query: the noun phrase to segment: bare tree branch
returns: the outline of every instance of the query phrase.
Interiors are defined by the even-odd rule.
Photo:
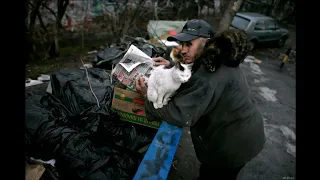
[[[138,13],[140,9],[145,2],[147,0],[140,0],[138,4],[138,5],[135,10],[134,15],[131,16],[131,18],[129,18],[129,20],[125,22],[124,26],[125,27],[121,29],[121,33],[119,37],[121,37],[121,41],[123,41],[124,37],[124,36],[127,32],[129,27],[134,23],[135,23],[136,19],[136,18],[139,13]]]
[[[42,2],[45,0],[35,0],[35,5],[34,5],[30,2],[33,6],[32,10],[30,14],[30,20],[29,29],[29,33],[33,34],[32,33],[33,29],[34,29],[36,17]]]
[[[48,32],[47,29],[44,24],[41,16],[39,12],[38,11],[37,16],[38,18],[41,26],[43,30],[47,33]]]
[[[69,4],[69,0],[57,0],[57,7],[58,7],[57,11],[57,15],[56,22],[55,22],[53,30],[54,30],[53,41],[50,50],[49,50],[51,58],[52,57],[59,56],[60,52],[59,43],[59,31],[61,27],[62,29],[61,21],[66,11],[66,9]]]
[[[154,14],[155,20],[159,20],[158,15],[158,0],[156,0],[154,3]]]
[[[125,16],[125,14],[128,14],[128,4],[127,6],[128,0],[126,0],[123,5],[125,6],[125,8],[122,13],[120,17],[119,18],[119,22],[118,20],[119,23],[122,22],[121,26],[120,24],[118,24],[120,28],[119,35],[121,33],[121,29],[123,29],[126,21],[123,19]]]
[[[57,18],[56,12],[55,12],[50,8],[47,6],[45,2],[42,3],[42,7],[43,7],[51,12],[51,13],[55,18],[56,20]]]
[[[39,11],[38,12],[37,10],[36,15],[38,18],[41,26],[46,33],[47,31],[47,30],[43,22],[41,15]],[[31,4],[33,3],[29,1],[28,4],[29,5],[31,6],[31,10],[30,8],[31,12],[33,10],[35,10],[35,8],[36,8],[34,4]]]

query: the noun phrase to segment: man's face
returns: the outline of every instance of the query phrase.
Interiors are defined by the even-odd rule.
[[[191,41],[185,42],[180,42],[182,46],[181,54],[184,60],[184,63],[188,64],[194,62],[194,60],[195,60],[200,57],[203,51],[204,46],[206,41],[207,40],[202,38],[198,38]]]

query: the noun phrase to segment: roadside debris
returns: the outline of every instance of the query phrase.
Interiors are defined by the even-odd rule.
[[[29,78],[26,80],[25,86],[27,87],[36,85],[41,84],[44,82],[37,80],[33,80]]]
[[[123,44],[115,45],[107,47],[98,53],[95,57],[92,62],[93,67],[98,68],[106,69],[108,70],[112,70],[115,65],[118,64],[128,50],[131,45],[134,45],[150,57],[155,57],[160,56],[165,57],[169,57],[169,54],[165,48],[165,46],[160,46],[158,47],[154,45],[146,40],[140,37],[133,38],[128,36],[132,41],[128,41],[128,44]]]
[[[244,62],[250,62],[258,64],[262,63],[262,61],[258,59],[257,59],[253,56],[247,56],[244,60]]]
[[[45,82],[50,81],[50,76],[45,74],[41,74],[37,79],[39,81]]]
[[[26,129],[25,133],[26,139],[25,143],[27,156],[34,157],[43,161],[54,159],[58,162],[54,165],[62,179],[85,179],[89,180],[98,179],[132,179],[143,157],[145,151],[152,140],[156,133],[155,129],[137,125],[135,126],[128,122],[121,121],[118,114],[111,109],[112,93],[115,82],[110,82],[110,76],[103,69],[91,68],[86,71],[81,69],[64,70],[60,70],[52,74],[50,83],[51,89],[51,94],[45,92],[47,87],[42,88],[42,94],[28,93],[29,95],[26,100],[26,114],[25,123]],[[88,77],[89,77],[92,88],[98,99],[99,107],[88,86]]]
[[[30,157],[30,160],[45,164],[48,164],[54,167],[56,160],[54,159],[52,159],[48,161],[44,161],[40,159],[36,159],[32,157]]]
[[[167,42],[165,38],[156,41],[161,45],[157,46],[140,37],[132,38],[122,44],[113,44],[101,50],[86,52],[95,56],[92,62],[85,65],[81,59],[82,65],[79,69],[60,70],[49,75],[42,75],[36,80],[28,79],[25,86],[29,86],[49,81],[48,86],[40,85],[42,89],[42,94],[28,93],[29,87],[26,91],[28,95],[26,99],[25,137],[26,157],[36,157],[27,159],[42,163],[45,168],[51,164],[57,171],[62,179],[85,179],[89,180],[98,179],[132,179],[136,172],[139,165],[157,132],[157,130],[146,126],[137,125],[121,120],[118,112],[111,108],[114,88],[119,81],[111,78],[111,74],[105,70],[112,70],[119,62],[128,50],[130,45],[134,45],[149,57],[154,57],[161,56],[166,58],[170,57],[170,47],[179,45],[177,43]],[[172,166],[176,169],[175,165],[177,161],[173,161]],[[176,31],[172,30],[168,33],[172,35]]]
[[[178,160],[176,158],[172,163],[172,167],[176,170],[178,170],[178,167],[177,169],[176,165],[178,162]]]
[[[94,54],[98,52],[97,50],[93,50],[95,51],[90,51],[86,53],[88,54]]]
[[[30,164],[27,162],[25,162],[25,179],[28,180],[40,180],[41,176],[42,176],[46,169],[45,168],[42,164]]]
[[[50,76],[45,74],[41,74],[37,79],[38,80],[32,80],[31,78],[27,78],[25,82],[25,87],[27,87],[36,85],[41,84],[44,82],[46,82],[50,81]]]
[[[92,68],[94,66],[90,63],[85,63],[87,64],[82,64],[84,65],[80,68]]]

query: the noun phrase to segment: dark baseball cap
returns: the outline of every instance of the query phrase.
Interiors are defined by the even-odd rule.
[[[181,32],[173,36],[168,37],[167,40],[170,41],[191,41],[199,37],[209,38],[213,37],[214,33],[212,28],[211,25],[203,20],[193,19],[194,20],[189,20],[183,27]]]

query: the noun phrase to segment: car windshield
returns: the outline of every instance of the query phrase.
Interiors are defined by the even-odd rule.
[[[250,20],[239,16],[234,16],[233,21],[232,19],[231,25],[236,28],[241,30],[245,30],[250,22]]]

